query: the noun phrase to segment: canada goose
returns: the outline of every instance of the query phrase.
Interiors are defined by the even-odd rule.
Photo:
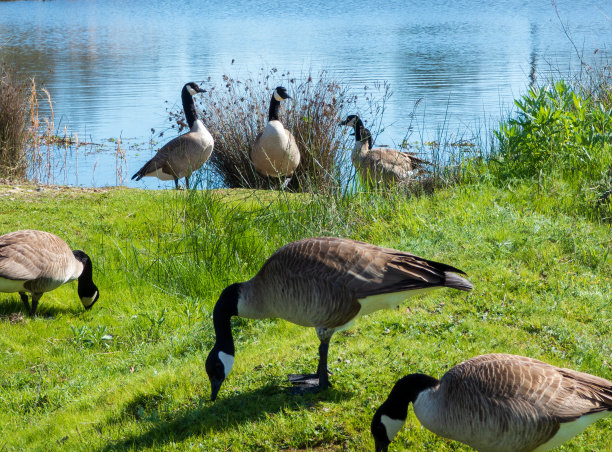
[[[131,177],[137,181],[144,177],[156,177],[162,180],[174,180],[176,189],[180,188],[177,180],[185,176],[186,186],[189,190],[189,178],[193,172],[201,167],[209,158],[213,150],[214,141],[212,136],[197,115],[192,95],[207,92],[194,82],[188,82],[182,89],[181,96],[185,115],[190,131],[179,136],[166,143],[141,169]]]
[[[355,319],[380,309],[397,307],[404,300],[416,294],[439,287],[448,287],[468,291],[472,289],[472,283],[454,273],[464,273],[452,266],[427,260],[406,252],[342,238],[320,237],[300,240],[281,247],[268,259],[253,278],[245,282],[233,284],[224,289],[213,310],[213,321],[216,338],[215,343],[206,360],[206,368],[211,384],[211,400],[215,400],[220,387],[232,368],[235,353],[230,321],[231,317],[263,318],[278,317],[302,326],[314,327],[320,340],[317,375],[291,375],[289,380],[307,390],[325,389],[330,386],[328,378],[327,359],[329,343],[334,332],[350,326]]]
[[[300,163],[300,153],[295,139],[289,130],[287,130],[279,120],[279,109],[282,102],[290,97],[284,87],[280,86],[274,90],[270,101],[268,122],[263,131],[258,134],[252,147],[250,156],[253,164],[258,173],[264,176],[269,177],[291,176]]]
[[[561,445],[597,420],[612,414],[612,382],[584,373],[556,367],[535,359],[507,354],[488,354],[475,357],[453,367],[439,380],[423,374],[410,374],[396,383],[386,401],[380,407],[372,419],[371,430],[375,440],[377,452],[384,452],[406,420],[408,404],[412,401],[416,416],[426,428],[439,435],[462,442],[480,451],[545,451]]]
[[[92,279],[92,262],[87,254],[78,250],[72,251],[64,240],[51,233],[35,230],[20,230],[0,236],[0,292],[10,293],[19,292],[24,305],[31,315],[35,314],[39,300],[44,293],[51,291],[64,284],[78,278],[78,294],[85,308],[90,309],[99,298],[99,291]],[[31,310],[28,304],[27,291],[32,297]]]
[[[354,133],[356,142],[351,157],[353,163],[361,178],[371,184],[408,183],[424,172],[423,166],[431,163],[421,159],[412,154],[388,148],[373,148],[373,140],[370,132],[357,115],[349,115],[340,125],[354,128]]]

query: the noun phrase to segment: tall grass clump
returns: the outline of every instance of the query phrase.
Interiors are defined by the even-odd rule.
[[[261,69],[256,75],[243,81],[224,75],[221,88],[208,78],[202,85],[208,92],[197,101],[205,123],[215,139],[215,147],[210,163],[223,186],[231,188],[274,188],[279,186],[279,180],[263,177],[254,170],[249,157],[252,144],[267,123],[270,98],[275,87],[281,85],[285,86],[292,98],[286,102],[280,112],[282,122],[294,135],[301,153],[300,165],[291,179],[289,188],[295,191],[308,192],[327,192],[331,189],[340,187],[346,180],[346,168],[351,167],[350,151],[346,145],[347,137],[342,128],[338,126],[340,118],[357,111],[358,96],[349,92],[346,86],[334,80],[324,71],[315,76],[310,75],[295,77],[288,72],[283,73],[274,68],[268,71]],[[181,129],[185,126],[182,111],[170,112],[170,119],[176,121]],[[372,108],[379,101],[371,89],[362,99]]]
[[[27,115],[29,98],[25,83],[17,81],[13,71],[3,65],[0,69],[0,177],[12,180],[20,180],[25,179],[27,170],[26,147],[28,136],[28,119]]]
[[[562,80],[540,87],[533,87],[515,103],[517,110],[515,116],[502,123],[495,135],[500,145],[492,157],[491,171],[497,180],[529,179],[536,180],[545,189],[547,185],[561,183],[567,186],[581,208],[591,206],[598,210],[611,211],[606,194],[612,187],[612,105],[610,101],[610,80],[608,71],[608,78],[599,78],[600,85],[596,87],[591,83],[583,85]]]

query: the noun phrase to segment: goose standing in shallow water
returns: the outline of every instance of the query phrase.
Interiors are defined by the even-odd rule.
[[[308,391],[329,388],[327,361],[329,342],[334,332],[347,327],[357,318],[378,310],[394,308],[406,299],[418,293],[441,287],[449,287],[469,292],[473,284],[455,273],[464,273],[452,266],[427,260],[406,252],[342,238],[321,237],[305,239],[282,246],[267,260],[257,274],[246,282],[233,284],[224,289],[214,308],[213,319],[216,338],[215,343],[206,360],[206,368],[211,384],[211,400],[215,400],[220,387],[232,368],[235,353],[230,320],[232,316],[252,318],[281,318],[302,326],[314,327],[320,340],[317,375],[291,375],[289,380]]]
[[[31,315],[35,314],[39,300],[44,293],[51,291],[64,284],[78,278],[78,294],[85,308],[90,309],[99,297],[99,292],[92,278],[92,264],[88,255],[82,251],[72,251],[65,241],[51,233],[35,230],[20,230],[0,236],[0,292],[10,293],[19,292],[26,309]],[[31,309],[28,303],[28,292],[32,298]]]
[[[558,446],[576,435],[597,420],[612,414],[612,382],[592,375],[550,365],[541,361],[525,357],[505,354],[489,354],[472,358],[453,367],[439,380],[423,374],[411,374],[399,380],[386,400],[377,411],[372,420],[371,430],[375,440],[377,452],[386,452],[389,445],[406,420],[408,404],[413,403],[415,414],[424,427],[441,436],[462,442],[482,452],[546,451]]]
[[[171,140],[158,151],[155,156],[146,163],[132,178],[138,180],[144,177],[156,177],[162,180],[174,180],[176,189],[178,189],[178,179],[184,177],[186,182],[186,188],[189,189],[189,178],[193,172],[201,167],[209,158],[213,150],[214,141],[212,136],[197,115],[192,95],[207,92],[192,81],[184,85],[181,94],[183,108],[190,131]]]
[[[388,148],[373,148],[373,140],[370,132],[357,115],[349,115],[340,125],[354,128],[355,144],[351,157],[353,163],[363,181],[371,185],[386,184],[404,184],[409,183],[424,173],[423,165],[430,165],[431,163],[421,159],[412,154]]]
[[[287,130],[279,120],[279,111],[281,103],[290,97],[284,87],[279,86],[274,91],[270,102],[268,122],[263,131],[258,134],[252,147],[250,154],[251,160],[257,172],[266,177],[272,177],[291,176],[299,165],[300,159],[300,153],[295,139],[289,130]],[[288,182],[289,181],[285,181],[285,186]]]

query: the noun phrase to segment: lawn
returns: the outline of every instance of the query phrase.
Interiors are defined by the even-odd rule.
[[[364,194],[321,196],[245,190],[199,191],[47,188],[0,186],[0,233],[29,228],[46,230],[62,237],[75,249],[85,250],[94,260],[94,279],[100,290],[100,299],[90,312],[82,308],[73,282],[43,296],[36,318],[26,316],[18,294],[0,294],[0,451],[35,450],[176,450],[235,451],[258,450],[371,451],[375,447],[368,428],[373,414],[399,376],[418,371],[440,376],[456,363],[475,355],[492,352],[516,353],[612,379],[612,236],[610,226],[560,209],[558,195],[541,191],[536,183],[523,182],[504,189],[482,182],[460,185],[417,198]],[[465,270],[475,287],[471,294],[443,289],[405,302],[399,310],[379,312],[361,319],[351,328],[334,336],[330,348],[331,390],[306,396],[289,396],[286,374],[315,370],[318,342],[314,331],[279,320],[233,320],[237,361],[214,404],[203,362],[214,341],[211,313],[220,291],[229,283],[250,279],[273,251],[289,241],[320,235],[343,236],[397,248]],[[392,444],[390,450],[470,450],[463,445],[438,437],[421,427],[410,409],[407,424]],[[600,421],[565,445],[562,450],[610,450],[612,418]]]

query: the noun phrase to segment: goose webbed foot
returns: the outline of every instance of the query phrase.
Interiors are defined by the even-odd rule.
[[[321,379],[318,374],[292,374],[288,375],[288,379],[293,386],[288,392],[292,395],[300,395],[316,393],[318,392],[332,387],[326,372],[325,378]]]
[[[319,350],[319,364],[316,374],[292,374],[287,377],[294,386],[290,392],[290,394],[295,395],[318,392],[333,387],[329,381],[329,372],[327,366],[327,359],[329,343],[330,342],[326,341],[320,343]]]

